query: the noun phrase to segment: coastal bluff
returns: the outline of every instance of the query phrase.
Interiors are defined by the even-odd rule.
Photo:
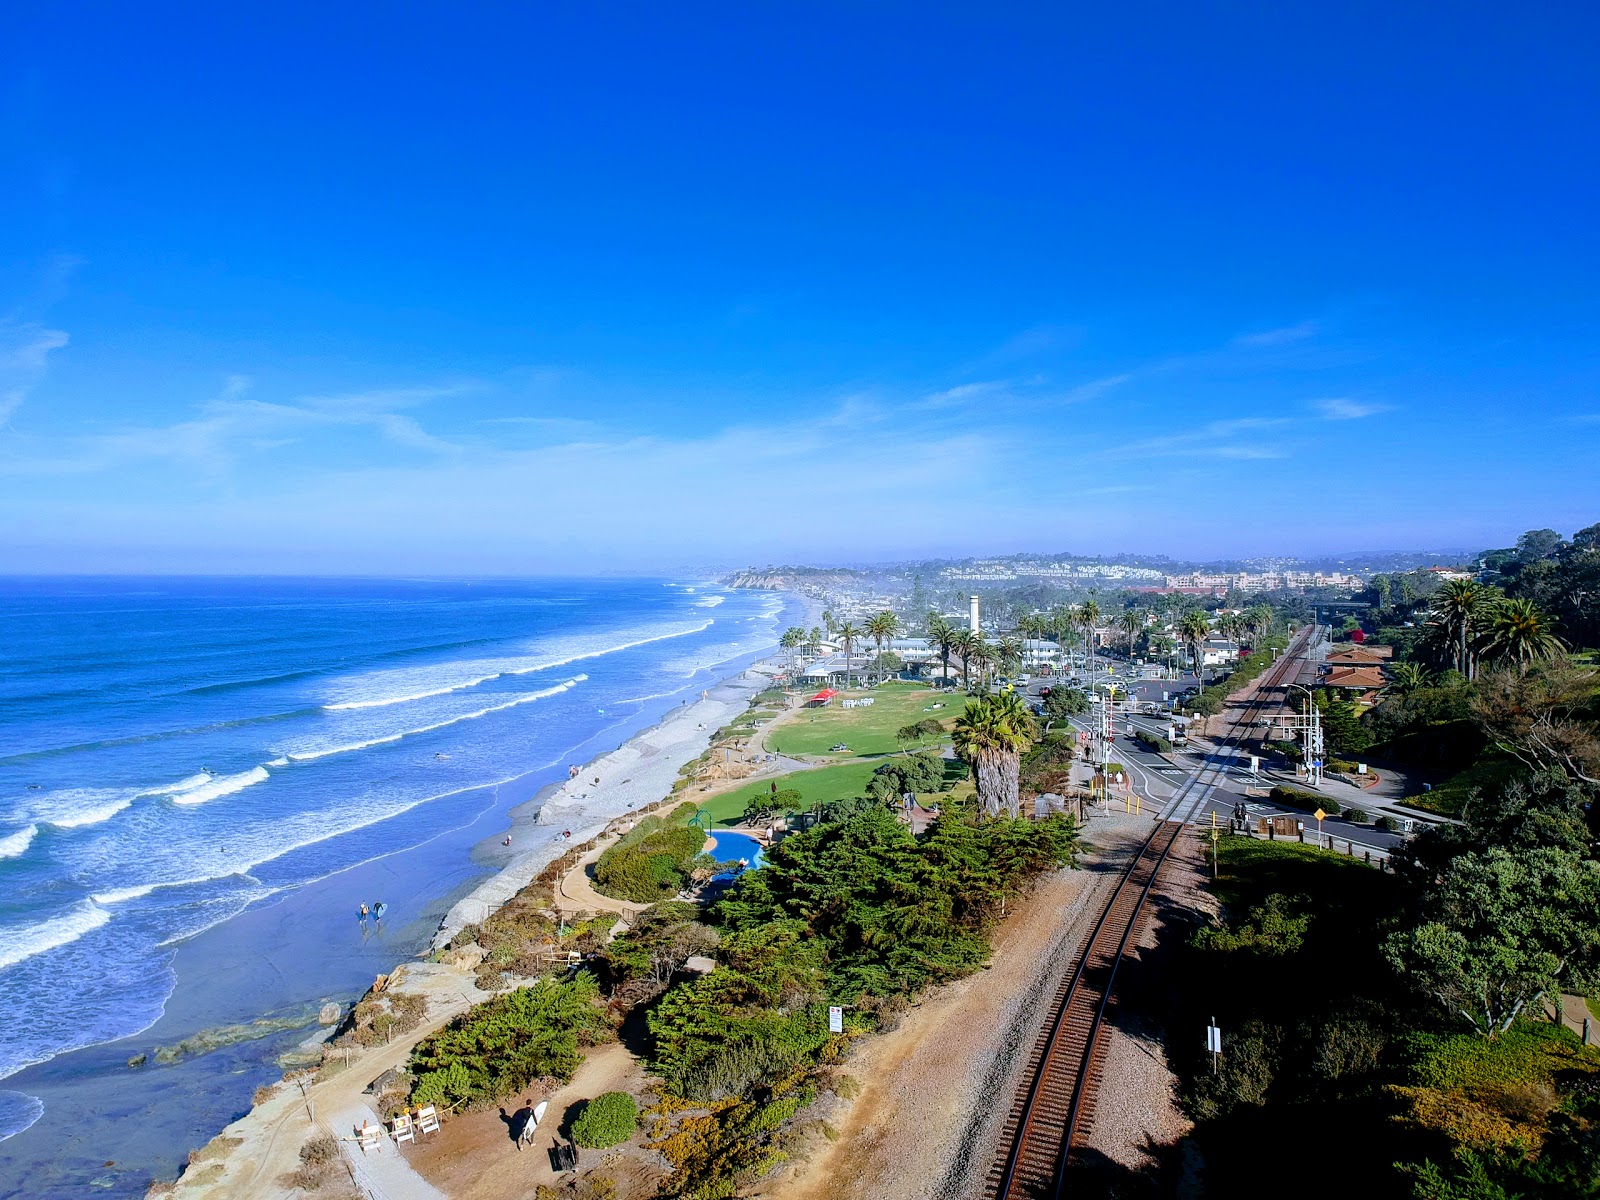
[[[734,573],[718,581],[721,585],[729,588],[786,591],[798,592],[819,587],[846,586],[858,579],[861,573],[850,569],[829,569],[781,567],[780,568],[750,569]]]

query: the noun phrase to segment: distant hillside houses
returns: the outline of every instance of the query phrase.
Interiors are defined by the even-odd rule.
[[[1254,574],[1249,572],[1215,573],[1195,572],[1164,576],[1165,586],[1170,589],[1183,590],[1205,590],[1223,592],[1235,589],[1249,594],[1272,590],[1335,587],[1355,589],[1363,586],[1363,581],[1356,576],[1337,572],[1331,573],[1287,570],[1280,572],[1266,572]]]
[[[1041,561],[1003,562],[991,560],[944,568],[939,572],[942,578],[958,581],[998,582],[1034,579],[1045,580],[1111,580],[1150,581],[1162,579],[1161,573],[1153,569],[1129,566],[1123,564]]]

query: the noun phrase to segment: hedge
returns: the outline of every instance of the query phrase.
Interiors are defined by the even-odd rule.
[[[1173,748],[1172,743],[1165,738],[1142,729],[1135,731],[1135,739],[1153,752],[1162,754],[1170,752]]]
[[[607,1148],[631,1140],[637,1128],[638,1108],[634,1099],[628,1092],[613,1091],[601,1095],[585,1103],[572,1125],[572,1138],[579,1146],[594,1149]]]
[[[1320,808],[1330,816],[1340,816],[1342,809],[1338,802],[1330,798],[1292,788],[1279,785],[1271,790],[1269,798],[1281,806],[1307,812],[1314,812]]]

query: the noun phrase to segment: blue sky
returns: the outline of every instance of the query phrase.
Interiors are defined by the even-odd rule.
[[[0,570],[536,572],[1049,549],[1219,555],[1507,543],[1531,525],[1569,531],[1600,518],[1600,273],[1598,12],[1591,5],[1172,4],[1118,6],[650,5],[30,6],[0,36]]]

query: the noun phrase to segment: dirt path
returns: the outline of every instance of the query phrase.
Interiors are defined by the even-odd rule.
[[[637,914],[651,906],[605,896],[595,889],[588,872],[606,850],[617,841],[620,835],[607,835],[597,840],[595,844],[559,881],[558,896],[562,908],[570,911],[615,912],[625,917]]]
[[[591,1049],[570,1083],[546,1094],[533,1090],[509,1098],[502,1107],[459,1115],[447,1125],[442,1135],[404,1153],[412,1167],[452,1200],[526,1200],[537,1186],[556,1182],[549,1154],[569,1109],[578,1102],[616,1089],[637,1094],[645,1086],[642,1064],[622,1044],[612,1042]],[[550,1105],[529,1149],[519,1150],[512,1138],[509,1118],[523,1103],[547,1100]],[[613,1153],[627,1156],[627,1151],[581,1151],[579,1169],[583,1172]]]
[[[428,999],[427,1017],[418,1029],[388,1045],[358,1052],[343,1069],[324,1067],[304,1097],[294,1084],[279,1085],[273,1096],[230,1125],[200,1153],[203,1160],[180,1177],[171,1194],[181,1200],[284,1200],[304,1194],[281,1184],[280,1179],[297,1166],[300,1146],[316,1132],[329,1132],[342,1139],[352,1139],[354,1130],[337,1126],[337,1120],[369,1103],[363,1089],[377,1076],[407,1061],[414,1044],[489,994],[476,989],[471,973],[439,964],[425,963],[404,965],[392,978],[394,991],[421,994]],[[396,1153],[392,1142],[380,1153]]]
[[[893,1032],[871,1040],[845,1067],[863,1086],[838,1127],[838,1139],[824,1144],[811,1159],[780,1175],[757,1193],[770,1200],[955,1200],[980,1193],[991,1162],[998,1127],[1009,1108],[1017,1077],[1056,988],[1127,856],[1149,830],[1149,818],[1114,817],[1094,819],[1088,832],[1097,849],[1085,859],[1083,870],[1058,872],[1043,881],[999,929],[990,968],[927,997]]]

